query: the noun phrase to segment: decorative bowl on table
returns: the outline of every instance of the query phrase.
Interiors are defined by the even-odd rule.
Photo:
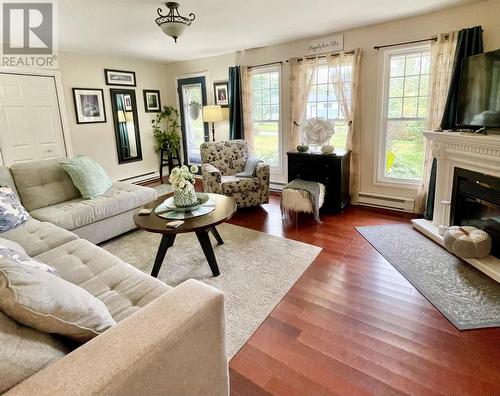
[[[198,208],[207,202],[209,199],[208,195],[207,195],[203,193],[196,193],[197,199],[197,201],[195,205],[186,207],[179,207],[175,205],[173,196],[166,199],[163,205],[166,209],[173,211],[180,212],[187,212],[192,211]]]

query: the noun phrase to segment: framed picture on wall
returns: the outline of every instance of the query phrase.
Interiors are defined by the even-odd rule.
[[[73,88],[73,94],[77,124],[96,123],[106,123],[106,118],[105,109],[102,89],[78,88]]]
[[[225,81],[221,82],[214,82],[214,99],[216,105],[220,105],[222,107],[228,107],[228,81]]]
[[[104,69],[105,75],[105,79],[106,85],[123,86],[131,86],[136,87],[136,77],[135,72],[131,71],[124,71],[108,69]]]
[[[143,90],[144,102],[145,112],[160,112],[161,110],[160,91],[158,90]]]

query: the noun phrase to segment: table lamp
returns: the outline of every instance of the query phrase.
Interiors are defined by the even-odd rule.
[[[215,130],[214,123],[217,122],[223,121],[224,119],[223,111],[221,106],[217,105],[213,105],[209,106],[204,106],[202,112],[203,121],[206,122],[211,122],[212,124],[212,136],[214,142],[215,140]]]

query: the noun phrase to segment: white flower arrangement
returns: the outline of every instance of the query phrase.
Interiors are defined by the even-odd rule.
[[[194,185],[195,183],[195,179],[194,174],[198,173],[198,168],[196,165],[192,165],[189,169],[187,166],[183,165],[183,166],[172,169],[169,180],[174,189],[179,190],[184,190],[189,184]]]

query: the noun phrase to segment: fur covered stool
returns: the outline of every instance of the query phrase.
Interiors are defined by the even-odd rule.
[[[292,212],[296,212],[296,219],[299,212],[308,213],[313,213],[315,220],[320,224],[319,209],[323,206],[325,194],[325,188],[323,184],[316,182],[306,181],[299,179],[295,179],[284,187],[281,196],[281,201],[280,205],[282,216],[286,213]]]

